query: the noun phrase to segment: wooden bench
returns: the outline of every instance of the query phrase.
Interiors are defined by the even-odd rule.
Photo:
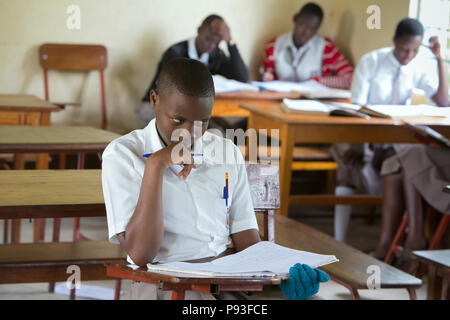
[[[290,248],[328,255],[335,255],[340,261],[320,268],[328,273],[332,280],[344,286],[350,290],[353,299],[360,299],[358,290],[369,289],[367,282],[370,275],[367,268],[370,266],[378,266],[380,271],[380,288],[384,289],[395,288],[406,288],[412,301],[416,299],[415,289],[422,285],[422,281],[419,279],[394,267],[372,257],[344,243],[338,241],[324,233],[290,218],[279,215],[274,215],[274,222],[275,233],[274,237],[276,243]],[[264,226],[264,222],[261,217],[257,216],[259,227]]]
[[[0,284],[25,283],[50,282],[65,282],[72,275],[66,271],[69,266],[74,265],[80,267],[80,281],[105,280],[112,280],[106,274],[104,267],[104,262],[119,263],[125,261],[126,257],[118,245],[111,244],[107,241],[84,241],[82,242],[64,242],[8,244],[0,245]],[[75,299],[75,290],[71,290],[70,298]],[[116,300],[120,293],[120,289],[116,294]]]

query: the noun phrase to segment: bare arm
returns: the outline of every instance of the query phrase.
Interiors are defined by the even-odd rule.
[[[171,158],[171,151],[174,144],[155,153],[147,159],[138,200],[135,210],[126,228],[125,232],[118,235],[119,241],[122,247],[136,264],[142,266],[153,261],[159,250],[163,239],[164,231],[164,221],[162,203],[162,193],[163,173],[164,169],[174,164]],[[184,169],[179,173],[180,177],[186,178],[192,168],[192,165],[186,165]]]
[[[260,241],[260,238],[257,230],[255,229],[248,229],[231,235],[235,248],[238,252],[243,250],[252,245],[255,244]]]
[[[430,40],[430,44],[431,44],[430,48],[436,57],[437,61],[438,69],[439,80],[439,84],[437,92],[432,96],[432,100],[438,105],[442,107],[446,107],[449,105],[448,96],[448,86],[445,72],[445,68],[443,60],[440,54],[440,45],[436,37],[432,37]]]

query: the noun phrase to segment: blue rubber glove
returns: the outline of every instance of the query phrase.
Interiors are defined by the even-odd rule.
[[[316,268],[312,269],[309,265],[297,263],[289,269],[289,278],[283,281],[279,286],[287,299],[292,300],[303,300],[307,299],[318,292],[320,282],[326,282],[330,279],[328,274],[321,270]]]

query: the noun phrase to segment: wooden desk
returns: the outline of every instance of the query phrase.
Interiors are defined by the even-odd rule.
[[[443,280],[447,283],[447,288],[444,297],[445,301],[449,299],[450,287],[450,250],[449,249],[445,250],[435,250],[413,251],[413,255],[418,258],[422,262],[428,264],[428,277],[427,300],[440,300],[442,296]]]
[[[335,255],[340,261],[319,268],[329,274],[332,280],[344,286],[349,289],[352,295],[353,299],[359,299],[358,289],[369,289],[367,281],[371,274],[367,272],[369,266],[378,266],[380,269],[380,288],[403,288],[407,289],[411,299],[416,299],[415,289],[421,287],[422,281],[394,267],[372,257],[344,243],[337,241],[330,236],[292,219],[279,215],[275,215],[275,241],[276,243],[290,248],[328,255]],[[259,226],[263,225],[261,217],[257,216]]]
[[[287,93],[263,90],[258,92],[246,91],[220,93],[216,94],[214,105],[212,112],[212,117],[248,117],[249,113],[247,110],[240,108],[240,105],[249,103],[266,104],[275,101],[281,102],[281,100],[285,98],[294,99],[299,99],[301,95],[297,93]]]
[[[161,285],[163,290],[172,290],[172,300],[183,300],[185,297],[185,291],[189,290],[208,293],[218,293],[228,291],[262,291],[264,285],[279,285],[284,278],[282,277],[264,278],[260,277],[242,278],[190,278],[168,275],[157,273],[148,272],[146,268],[133,269],[128,267],[126,263],[117,263],[105,262],[107,275],[114,278],[127,279]]]
[[[0,94],[0,124],[17,125],[50,125],[50,113],[60,111],[59,107],[44,100],[42,100],[32,95],[15,95],[5,94],[7,95]]]
[[[38,153],[43,152],[50,153],[55,152],[74,153],[87,152],[91,153],[102,152],[111,141],[119,137],[118,134],[96,128],[84,126],[51,126],[41,127],[19,126],[4,126],[0,125],[0,153],[14,153],[18,152],[29,153]]]
[[[0,170],[0,179],[0,219],[37,218],[91,217],[102,216],[106,215],[101,183],[101,170]]]
[[[341,117],[310,116],[286,113],[280,108],[279,102],[271,102],[264,104],[245,104],[240,107],[249,112],[248,128],[258,129],[267,129],[270,136],[270,129],[278,129],[281,142],[280,155],[281,209],[281,215],[287,215],[289,204],[298,204],[302,199],[298,196],[290,196],[292,154],[295,143],[361,143],[365,142],[380,143],[417,143],[418,141],[411,130],[402,125],[402,121],[397,120],[373,118],[369,119]],[[450,118],[429,118],[411,119],[411,123],[428,125],[445,136],[450,138]]]
[[[35,96],[22,94],[0,94],[0,125],[11,125],[44,126],[50,125],[50,113],[60,111],[59,107]],[[14,169],[23,169],[25,164],[24,155],[22,154],[16,154],[14,158]],[[48,154],[38,154],[36,161],[37,167],[39,167],[48,163]]]
[[[78,169],[84,168],[84,161],[85,153],[93,153],[102,152],[111,141],[119,137],[119,135],[111,132],[95,128],[89,127],[51,126],[0,126],[0,153],[38,153],[42,152],[51,153],[78,153]],[[42,240],[45,225],[43,221],[35,220],[35,241]],[[12,236],[12,242],[15,243],[19,242],[20,236],[20,220],[13,221]],[[43,161],[36,165],[38,169],[48,169],[48,161]],[[79,219],[75,219],[74,231],[78,238]]]

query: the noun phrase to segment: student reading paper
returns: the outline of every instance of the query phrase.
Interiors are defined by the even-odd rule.
[[[157,116],[143,129],[134,131],[111,142],[103,153],[102,178],[110,241],[119,242],[128,255],[128,262],[143,266],[153,262],[186,261],[219,257],[234,250],[241,251],[260,241],[257,224],[249,188],[244,160],[239,150],[232,141],[211,133],[207,129],[214,101],[214,86],[211,74],[201,62],[184,58],[176,58],[163,66],[155,89],[150,91],[150,99]],[[318,290],[318,283],[326,277],[322,271],[295,264],[292,268],[292,278],[286,283],[280,288],[291,298],[308,298]],[[153,284],[135,282],[132,286],[132,297],[148,299],[169,298],[171,292],[164,292]],[[186,299],[214,298],[209,294],[186,291]],[[194,157],[190,152],[193,147]],[[229,191],[225,194],[224,186]]]
[[[307,2],[293,18],[294,24],[294,30],[269,41],[265,46],[263,60],[261,68],[262,81],[283,80],[283,81],[300,82],[308,80],[315,80],[328,87],[335,88],[348,89],[351,83],[353,72],[353,68],[346,58],[342,55],[330,39],[322,37],[316,34],[323,20],[323,10],[316,4]]]
[[[352,102],[363,106],[379,104],[388,105],[399,108],[406,104],[414,88],[422,89],[430,99],[440,106],[448,106],[448,91],[443,62],[439,52],[440,46],[436,38],[430,39],[430,48],[421,45],[423,38],[423,28],[420,22],[414,19],[406,18],[398,23],[393,40],[395,46],[375,50],[364,55],[356,68],[352,83]],[[382,194],[382,178],[379,173],[383,161],[400,149],[400,146],[392,145],[349,145],[339,144],[333,146],[331,150],[334,158],[338,163],[336,195],[347,196],[354,194],[356,189],[361,189],[371,194]],[[337,205],[335,209],[335,238],[341,241],[345,240],[351,209],[350,205]],[[384,192],[389,193],[391,188],[395,188],[394,183],[390,183]]]
[[[154,113],[150,106],[150,92],[155,89],[157,80],[163,66],[172,59],[182,57],[197,60],[204,64],[209,70],[213,74],[221,75],[229,79],[233,79],[244,83],[248,81],[248,71],[241,57],[235,41],[232,37],[229,27],[221,16],[212,14],[205,18],[198,28],[196,37],[174,44],[166,50],[158,64],[157,70],[151,83],[142,99],[143,103],[141,109],[137,110],[140,116],[141,124],[146,125],[154,117]],[[219,44],[223,39],[227,44],[228,50],[230,55],[228,56],[219,48]]]

